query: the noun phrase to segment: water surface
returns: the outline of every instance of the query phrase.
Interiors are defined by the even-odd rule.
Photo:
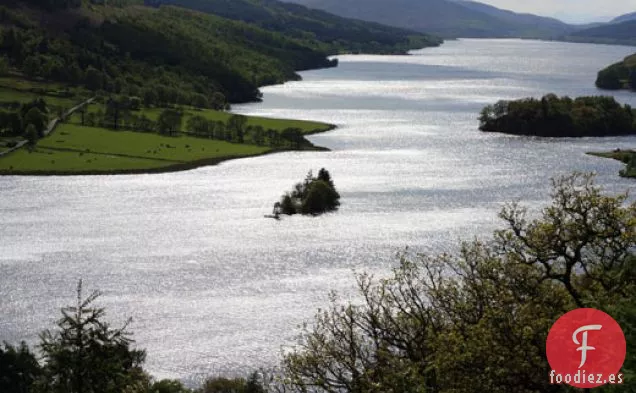
[[[512,40],[461,40],[448,42],[441,47],[417,51],[411,56],[341,56],[339,68],[305,72],[302,81],[264,88],[264,103],[236,107],[240,113],[318,120],[338,124],[338,130],[310,137],[314,143],[331,148],[331,152],[292,152],[226,162],[217,166],[166,174],[87,177],[0,177],[0,341],[36,340],[40,330],[52,327],[61,306],[73,303],[75,282],[82,277],[88,290],[98,288],[104,292],[101,302],[115,322],[133,316],[132,328],[139,345],[148,350],[147,369],[156,376],[190,379],[217,373],[236,373],[276,363],[281,348],[294,342],[298,324],[311,318],[317,308],[326,305],[329,290],[349,293],[354,282],[352,270],[385,273],[395,264],[394,254],[406,247],[427,252],[451,251],[459,238],[483,237],[500,225],[495,215],[504,203],[518,198],[534,208],[546,203],[550,177],[575,171],[598,171],[599,181],[614,193],[632,187],[634,182],[617,177],[622,164],[585,155],[586,151],[635,146],[636,137],[624,137],[550,140],[479,133],[476,119],[482,106],[499,100],[547,94],[599,95],[593,84],[597,70],[633,52],[629,47]],[[340,212],[316,218],[292,217],[278,222],[264,218],[280,195],[312,169],[328,168],[343,198]],[[636,106],[636,94],[617,92],[617,99]]]

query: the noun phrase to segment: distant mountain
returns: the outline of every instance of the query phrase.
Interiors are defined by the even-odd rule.
[[[430,0],[287,0],[343,16],[436,34],[445,37],[503,37],[548,38],[564,35],[576,28],[554,19],[525,14],[519,14],[472,1]]]
[[[636,45],[636,20],[630,20],[620,23],[613,23],[587,29],[581,30],[569,34],[564,38],[570,41],[600,43],[615,44],[630,45]]]
[[[610,22],[612,23],[617,23],[629,21],[634,20],[636,20],[636,12],[632,12],[634,13],[629,13],[615,18]]]
[[[255,25],[262,29],[280,34],[289,39],[295,39],[309,44],[315,48],[329,54],[348,53],[359,53],[390,54],[404,53],[412,49],[439,45],[443,41],[439,38],[409,30],[358,20],[348,19],[319,10],[311,9],[301,5],[281,2],[277,0],[145,0],[146,5],[155,6],[168,5],[181,7]]]
[[[546,36],[548,37],[565,34],[574,30],[573,26],[565,23],[555,18],[545,17],[527,13],[518,13],[511,11],[498,8],[487,4],[466,0],[455,0],[460,4],[466,7],[489,15],[510,23],[516,24],[520,29],[520,36]]]

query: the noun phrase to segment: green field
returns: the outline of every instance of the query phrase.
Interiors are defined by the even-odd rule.
[[[153,170],[186,169],[205,164],[212,164],[226,159],[256,155],[268,152],[269,148],[243,144],[235,144],[222,141],[183,136],[177,137],[169,137],[156,134],[124,131],[114,131],[98,128],[81,126],[70,124],[61,124],[55,132],[39,141],[35,150],[31,152],[24,148],[0,158],[0,174],[70,174],[143,172]]]
[[[175,137],[163,136],[158,134],[129,131],[117,131],[96,127],[80,126],[80,113],[74,113],[66,124],[60,124],[52,134],[40,140],[34,149],[29,149],[25,146],[0,158],[0,175],[21,174],[101,174],[153,172],[188,169],[198,166],[214,164],[227,159],[257,155],[273,151],[271,147],[234,143],[185,135]],[[42,96],[52,108],[49,116],[56,117],[55,107],[71,108],[87,97],[81,96],[86,92],[75,90],[80,93],[76,99],[58,97],[57,94],[65,89],[63,85],[42,81],[35,81],[18,77],[1,77],[0,82],[0,103],[17,102],[27,102]],[[328,124],[308,121],[252,117],[248,117],[248,125],[283,131],[287,128],[297,128],[308,134],[330,130],[334,127]],[[187,133],[186,125],[190,117],[198,115],[212,121],[227,122],[233,113],[207,109],[202,110],[189,107],[184,109],[185,114],[181,129]],[[138,116],[144,115],[155,122],[164,108],[144,108],[134,113]],[[22,140],[22,137],[0,138],[0,152],[8,150],[7,143]],[[87,107],[89,112],[105,111],[105,104],[92,104]]]

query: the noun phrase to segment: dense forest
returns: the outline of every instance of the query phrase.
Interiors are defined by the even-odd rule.
[[[318,36],[312,31],[303,31],[300,25],[294,27],[294,35],[273,25],[265,29],[252,24],[172,6],[150,7],[139,5],[139,1],[123,0],[104,6],[96,3],[82,4],[75,0],[32,0],[12,7],[0,6],[0,58],[8,67],[28,77],[61,82],[96,92],[143,97],[148,104],[164,105],[177,104],[191,105],[220,93],[230,102],[254,101],[260,98],[259,86],[278,83],[299,78],[295,71],[337,65],[326,56],[343,51],[402,52],[408,49],[438,44],[437,40],[421,35],[395,29],[384,29],[376,25],[336,18],[329,24],[321,24],[322,33]],[[355,42],[344,39],[332,40],[348,29],[357,32],[361,38]],[[369,45],[360,44],[368,39]]]
[[[530,98],[513,101],[500,101],[493,105],[486,106],[482,111],[480,117],[480,130],[512,134],[548,137],[575,137],[624,135],[636,133],[635,112],[629,105],[622,106],[612,97],[579,97],[575,99],[568,97],[558,97],[552,93],[540,99]]]
[[[627,57],[622,61],[609,66],[599,72],[596,82],[596,86],[603,89],[613,90],[626,89],[636,90],[636,55],[632,55]]]

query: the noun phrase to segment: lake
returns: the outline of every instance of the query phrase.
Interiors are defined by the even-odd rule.
[[[483,238],[500,225],[496,214],[506,202],[519,200],[535,210],[547,202],[551,177],[578,171],[597,171],[599,182],[612,192],[626,191],[636,183],[617,175],[623,164],[586,155],[585,151],[635,147],[636,137],[623,137],[551,140],[480,133],[477,118],[482,107],[495,101],[555,93],[575,96],[601,94],[594,86],[597,70],[635,51],[629,47],[514,40],[457,40],[436,48],[414,51],[412,56],[341,55],[339,68],[302,72],[304,80],[263,88],[264,102],[235,107],[239,113],[323,121],[338,124],[338,130],[310,137],[315,144],[330,148],[331,152],[290,152],[225,162],[220,165],[183,172],[150,175],[47,177],[0,177],[0,340],[36,342],[39,331],[53,327],[61,306],[73,304],[77,280],[83,278],[85,290],[103,290],[100,303],[115,324],[133,316],[131,328],[139,346],[148,349],[147,369],[155,376],[195,381],[207,375],[238,374],[277,363],[281,349],[295,342],[299,323],[310,320],[318,308],[327,306],[329,292],[336,289],[346,298],[353,297],[354,272],[370,271],[383,276],[396,264],[395,254],[408,246],[412,250],[435,253],[454,250],[459,239]],[[340,212],[315,218],[291,216],[280,221],[265,219],[275,201],[308,171],[328,168],[342,197]],[[616,99],[636,106],[636,93],[617,92]]]

